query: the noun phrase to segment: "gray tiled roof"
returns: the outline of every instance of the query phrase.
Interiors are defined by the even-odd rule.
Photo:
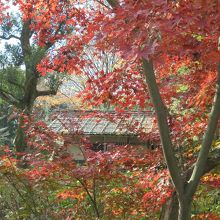
[[[55,111],[51,117],[52,119],[49,125],[51,129],[59,133],[73,134],[77,132],[89,135],[102,135],[106,134],[111,135],[135,135],[139,132],[149,133],[151,131],[153,122],[153,117],[152,112],[148,111],[144,111],[140,112],[136,111],[126,112],[122,113],[98,111],[94,112],[95,111]]]

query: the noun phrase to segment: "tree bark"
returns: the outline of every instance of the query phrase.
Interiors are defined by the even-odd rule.
[[[26,161],[25,160],[24,155],[27,151],[26,135],[25,132],[24,126],[26,126],[24,122],[24,119],[22,115],[19,116],[19,121],[18,126],[16,131],[16,135],[14,140],[14,144],[16,151],[16,157],[18,161],[17,164],[17,166],[21,168],[25,168],[28,166]],[[25,115],[30,116],[32,109],[33,105],[31,106],[28,105],[26,109],[23,112]]]
[[[190,198],[184,198],[184,200],[178,201],[178,198],[176,193],[173,193],[172,197],[165,203],[162,209],[160,220],[190,220],[191,218],[191,210],[192,202]]]
[[[183,181],[176,157],[173,148],[170,133],[170,131],[167,118],[167,110],[165,106],[161,97],[159,89],[157,85],[156,78],[153,67],[153,63],[150,61],[145,60],[147,59],[143,59],[143,74],[145,75],[146,81],[150,95],[151,100],[154,106],[158,122],[158,126],[160,135],[160,140],[161,138],[163,152],[166,162],[173,184],[178,195],[178,197],[182,197],[184,188]]]
[[[160,220],[178,220],[179,205],[177,196],[175,192],[173,193],[171,198],[167,200],[167,202],[163,205],[161,213]]]
[[[172,147],[172,143],[170,135],[170,132],[167,120],[167,112],[164,104],[161,97],[159,89],[157,84],[152,61],[143,58],[142,61],[143,72],[145,76],[152,103],[153,103],[157,118],[158,122],[158,125],[163,152],[170,175],[174,186],[177,193],[177,197],[179,202],[179,209],[178,220],[187,220],[191,218],[191,206],[192,200],[198,186],[201,177],[204,173],[205,167],[208,160],[208,155],[212,145],[220,116],[220,62],[218,63],[217,72],[217,76],[216,91],[214,101],[209,119],[209,123],[202,142],[201,149],[198,156],[197,160],[189,177],[190,178],[184,178],[184,173],[181,173],[181,170],[178,166],[178,162]],[[106,0],[113,9],[120,4],[117,0]],[[186,182],[185,180],[189,180]]]
[[[19,119],[19,123],[16,133],[16,135],[14,143],[16,150],[17,153],[21,153],[25,151],[26,148],[25,135],[23,128],[22,129],[23,125],[24,125],[22,115]]]
[[[179,207],[178,220],[190,220],[191,218],[191,210],[192,202],[192,198],[189,198],[189,196],[184,196],[186,197],[180,200],[179,201]]]

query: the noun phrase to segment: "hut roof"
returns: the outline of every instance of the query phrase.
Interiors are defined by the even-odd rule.
[[[52,119],[49,125],[51,129],[59,133],[74,134],[79,133],[87,135],[136,135],[141,132],[148,133],[152,130],[153,122],[153,115],[151,111],[128,111],[120,113],[113,111],[85,111],[75,110],[69,111],[65,110],[53,112],[51,119]]]

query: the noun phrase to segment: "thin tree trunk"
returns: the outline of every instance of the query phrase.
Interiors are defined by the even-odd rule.
[[[20,115],[18,127],[17,129],[15,138],[14,143],[16,151],[16,157],[18,161],[17,162],[17,166],[21,168],[25,168],[27,167],[27,163],[25,161],[23,156],[24,156],[25,151],[27,147],[25,138],[25,134],[23,126],[24,126],[23,117],[21,116]]]
[[[167,113],[158,88],[152,62],[142,58],[143,68],[143,72],[146,78],[146,82],[148,86],[149,93],[156,112],[158,123],[163,152],[170,175],[174,186],[176,191],[179,202],[178,220],[187,220],[191,219],[191,209],[193,196],[195,193],[201,177],[203,175],[206,163],[208,159],[208,155],[214,139],[220,115],[220,63],[218,63],[216,90],[215,97],[211,112],[207,130],[206,131],[202,143],[201,149],[191,175],[185,186],[184,182],[185,182],[181,172],[181,169],[177,166],[179,165],[173,149],[169,128],[167,120]],[[114,8],[119,5],[118,0],[107,0],[113,9]],[[170,213],[165,220],[172,220],[169,218]]]

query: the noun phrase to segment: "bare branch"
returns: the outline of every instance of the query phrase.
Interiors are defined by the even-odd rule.
[[[37,96],[42,96],[55,95],[57,94],[57,90],[45,90],[43,91],[37,91]]]
[[[12,84],[24,90],[24,86],[23,86],[20,84],[12,80],[8,80],[8,83]]]
[[[4,90],[1,88],[0,89],[0,97],[7,102],[13,105],[14,105],[19,108],[21,107],[21,100],[20,100],[14,96],[14,95],[9,92]]]
[[[8,36],[2,35],[0,35],[0,39],[7,40],[9,40],[13,38],[19,40],[20,40],[20,37],[19,37],[15,35],[12,34]]]

